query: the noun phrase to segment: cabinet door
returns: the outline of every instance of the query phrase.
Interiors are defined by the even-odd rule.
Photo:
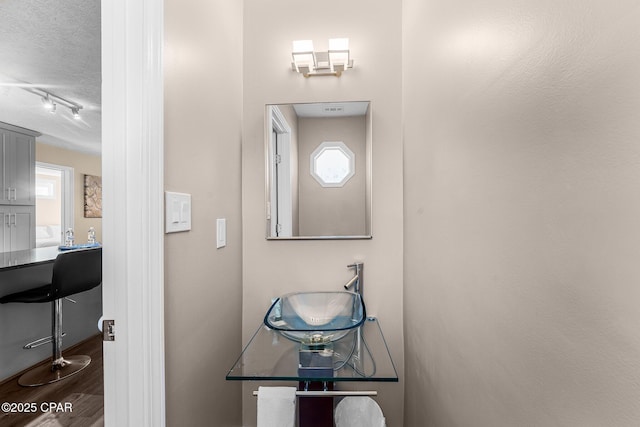
[[[4,159],[5,157],[5,151],[7,150],[7,146],[11,145],[10,141],[14,135],[12,133],[3,129],[0,129],[0,140],[1,144],[0,151],[0,189],[3,191],[0,195],[0,203],[9,203],[9,193],[8,184],[6,178],[7,172]]]
[[[30,249],[35,247],[35,207],[31,206],[13,206],[10,220],[11,240],[11,251],[16,251]]]
[[[10,243],[10,238],[11,234],[10,229],[10,225],[11,207],[2,205],[0,205],[0,219],[1,223],[0,230],[0,252],[8,252],[11,250]]]
[[[8,133],[5,137],[4,163],[5,167],[5,195],[11,204],[30,205],[35,205],[35,141],[33,137],[17,133]]]

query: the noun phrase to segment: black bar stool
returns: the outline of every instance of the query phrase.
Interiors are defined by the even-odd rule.
[[[18,383],[23,386],[37,386],[55,382],[63,379],[80,371],[90,364],[91,360],[89,356],[81,355],[62,358],[62,299],[71,295],[89,290],[101,284],[102,280],[102,248],[93,248],[59,253],[54,262],[51,283],[47,285],[7,295],[0,299],[0,304],[19,302],[24,303],[36,303],[51,302],[52,312],[52,343],[53,350],[51,366],[47,365],[41,365],[26,372],[19,378]]]

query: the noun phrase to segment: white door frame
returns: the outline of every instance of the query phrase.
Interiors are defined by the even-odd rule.
[[[115,342],[104,342],[104,362],[105,426],[110,427],[165,426],[163,223],[163,92],[162,56],[163,34],[163,0],[110,0],[101,2],[102,20],[102,150],[103,194],[103,318],[115,320]]]
[[[37,161],[36,164],[36,168],[40,167],[57,170],[61,172],[62,189],[61,194],[62,199],[61,202],[62,207],[61,218],[62,219],[60,240],[62,241],[62,236],[65,230],[69,228],[74,228],[74,168],[55,164]]]
[[[292,193],[290,163],[291,161],[290,150],[291,128],[283,114],[277,106],[270,106],[267,110],[268,118],[268,122],[271,123],[270,143],[269,148],[271,208],[270,216],[271,220],[271,237],[291,237],[293,228],[292,207]],[[280,158],[279,164],[276,168],[276,153]],[[273,135],[274,131],[276,135],[275,141]]]

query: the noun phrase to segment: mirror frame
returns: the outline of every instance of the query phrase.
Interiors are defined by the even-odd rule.
[[[264,135],[265,181],[265,208],[266,228],[265,226],[266,240],[276,241],[283,240],[287,241],[292,240],[364,240],[373,238],[372,226],[373,216],[373,179],[372,169],[373,147],[373,116],[372,103],[369,99],[365,101],[328,101],[306,102],[290,102],[270,103],[265,105],[264,122]],[[273,119],[272,111],[271,107],[283,105],[327,104],[350,103],[353,102],[368,102],[368,114],[369,118],[366,122],[366,133],[371,136],[365,141],[366,146],[365,151],[365,211],[365,228],[366,234],[360,235],[328,235],[296,236],[280,237],[271,235],[271,213],[272,195],[271,191],[272,185],[271,179],[272,173],[272,169],[270,159],[270,142]]]

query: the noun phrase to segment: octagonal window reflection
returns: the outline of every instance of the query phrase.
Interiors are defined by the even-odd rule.
[[[342,187],[355,173],[355,154],[342,142],[322,142],[311,155],[311,166],[310,164],[311,175],[324,187]]]

